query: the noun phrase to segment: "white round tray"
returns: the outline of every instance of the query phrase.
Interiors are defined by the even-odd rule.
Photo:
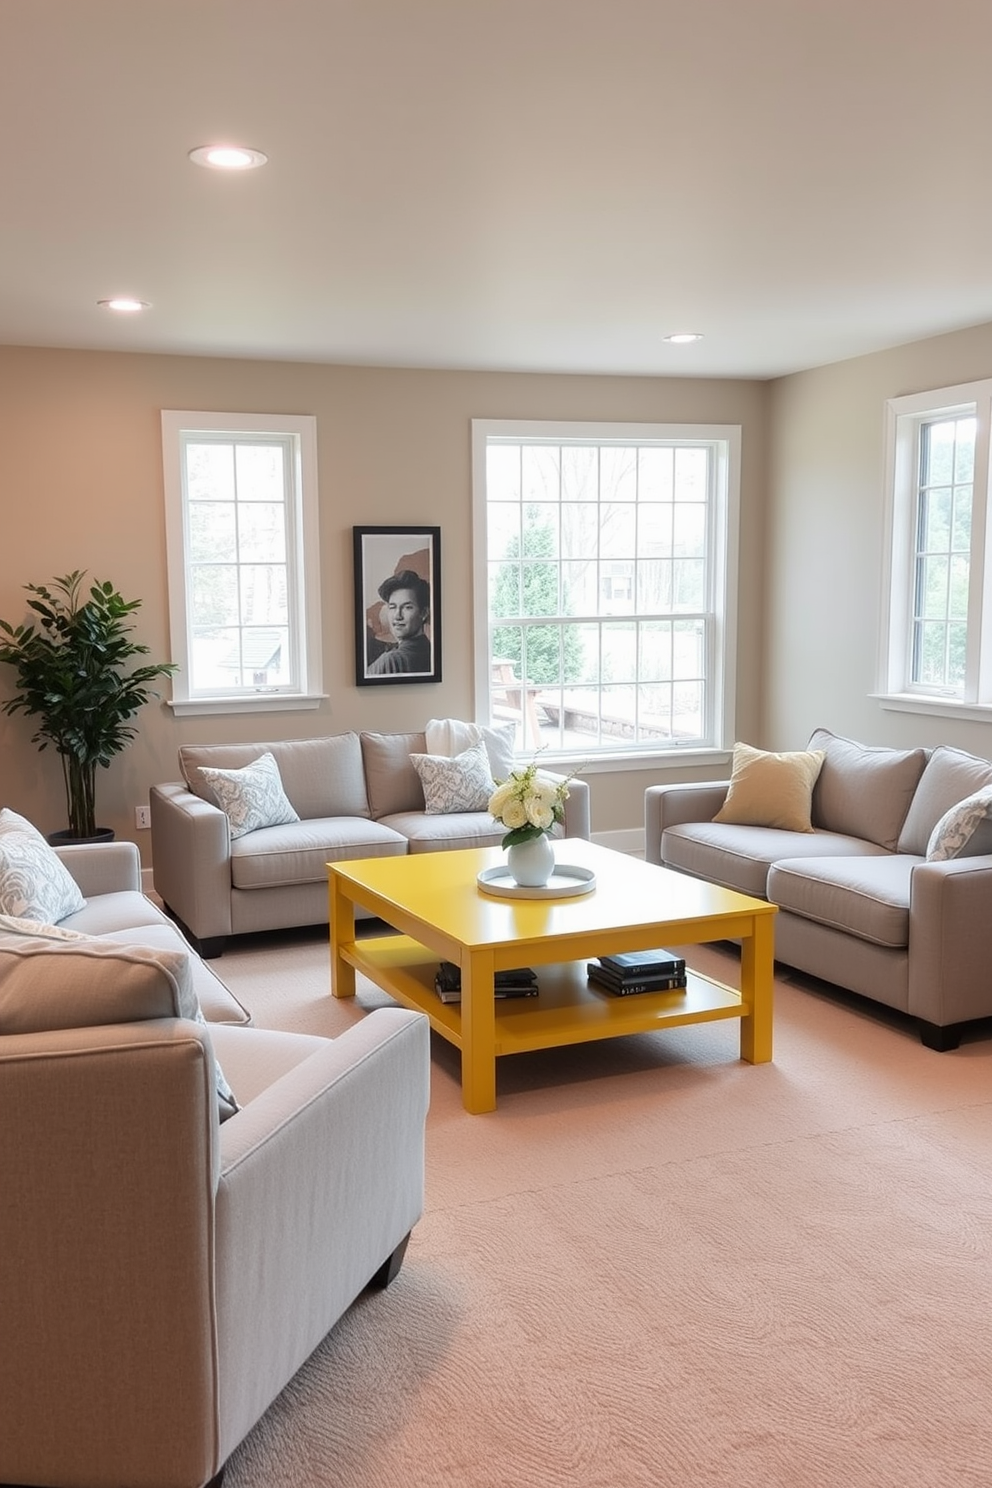
[[[483,892],[499,897],[533,899],[551,899],[577,896],[591,892],[596,886],[596,877],[593,871],[583,867],[557,863],[546,886],[520,886],[510,875],[508,867],[504,864],[482,870],[477,875],[478,886]]]

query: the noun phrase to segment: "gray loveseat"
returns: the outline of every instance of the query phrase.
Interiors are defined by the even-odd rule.
[[[351,733],[282,742],[181,748],[182,782],[154,786],[150,793],[154,887],[203,955],[217,956],[228,935],[327,922],[329,909],[327,862],[499,844],[505,830],[484,810],[428,813],[424,789],[410,754],[427,754],[426,733]],[[241,769],[267,751],[275,758],[286,796],[300,820],[261,828],[232,839],[229,820],[201,773],[201,768]],[[585,782],[573,779],[560,836],[589,838],[590,833],[589,789]],[[504,779],[513,764],[507,734],[499,730],[482,730],[493,776]]]
[[[334,1039],[245,1027],[249,1016],[140,890],[140,863],[133,843],[59,850],[87,902],[52,930],[15,920],[0,936],[0,1350],[0,1482],[80,1488],[194,1488],[219,1483],[225,1460],[365,1285],[391,1282],[423,1205],[425,1121],[429,1094],[429,1026],[426,1017],[397,1008],[377,1009]],[[217,1058],[241,1108],[222,1121],[213,1058]],[[188,971],[207,1023],[190,1017]],[[70,928],[97,940],[57,936]]]
[[[939,862],[926,859],[931,833],[951,807],[992,783],[991,762],[952,748],[897,750],[867,747],[818,728],[807,747],[826,751],[812,797],[812,833],[713,821],[727,797],[728,781],[649,787],[645,802],[646,859],[776,903],[776,958],[786,964],[915,1017],[926,1046],[942,1051],[958,1046],[962,1023],[992,1015],[992,831],[981,826],[959,855]]]

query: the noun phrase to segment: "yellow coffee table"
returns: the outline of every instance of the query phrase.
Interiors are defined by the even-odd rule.
[[[506,861],[500,848],[456,850],[329,864],[332,993],[338,997],[354,996],[356,969],[406,1007],[426,1012],[435,1031],[461,1051],[463,1104],[471,1114],[496,1108],[496,1058],[508,1054],[728,1018],[740,1019],[740,1057],[755,1064],[772,1058],[773,904],[694,879],[577,838],[555,842],[557,862],[593,870],[597,885],[590,894],[558,899],[499,898],[481,891],[476,878],[480,870]],[[602,954],[721,940],[741,940],[740,990],[690,971],[686,990],[615,997],[589,984],[585,961]],[[539,968],[540,993],[536,998],[494,999],[494,972],[520,966]],[[434,989],[434,972],[442,958],[461,967],[461,1004],[442,1004]],[[398,934],[356,940],[354,911],[357,904],[386,921]]]

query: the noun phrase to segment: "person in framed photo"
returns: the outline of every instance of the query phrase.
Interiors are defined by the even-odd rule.
[[[433,667],[431,642],[424,630],[430,619],[430,585],[411,569],[402,569],[380,584],[377,591],[384,604],[384,613],[394,643],[368,664],[365,675],[378,676],[431,673]]]

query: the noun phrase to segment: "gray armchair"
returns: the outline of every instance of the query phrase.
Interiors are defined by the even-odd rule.
[[[196,1488],[219,1482],[228,1456],[363,1287],[392,1280],[423,1203],[423,1139],[429,1087],[428,1021],[400,1009],[380,1009],[334,1040],[158,1016],[119,1024],[0,1035],[0,1482],[66,1488]],[[220,1123],[214,1084],[214,1054],[241,1103],[241,1111]]]

